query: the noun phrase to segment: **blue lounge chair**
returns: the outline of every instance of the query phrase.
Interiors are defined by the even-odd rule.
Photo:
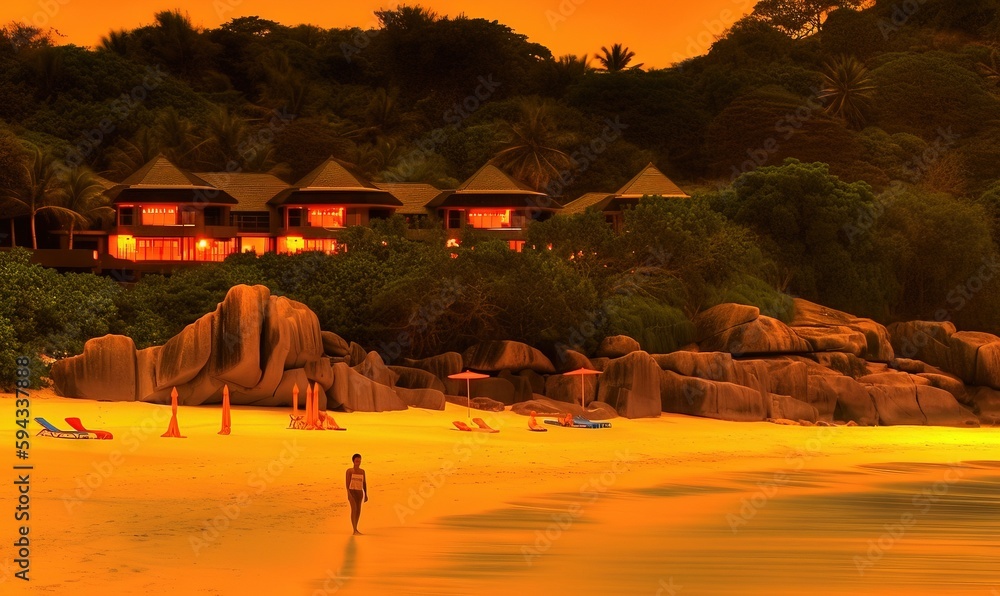
[[[574,423],[574,427],[591,428],[611,428],[611,423],[607,422],[597,422],[588,420],[579,416],[574,416],[573,421]]]
[[[89,432],[73,431],[67,431],[61,430],[56,427],[43,418],[36,416],[35,421],[44,428],[36,436],[48,436],[56,438],[77,439],[88,439],[93,438]]]

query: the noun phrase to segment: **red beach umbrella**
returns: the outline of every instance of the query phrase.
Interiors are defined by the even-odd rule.
[[[292,411],[293,420],[298,417],[298,402],[299,394],[300,390],[296,382],[293,386],[292,395],[293,393],[293,413]]]
[[[467,381],[467,414],[470,419],[471,417],[471,379],[480,379],[489,378],[489,375],[472,372],[473,371],[467,371],[447,376],[451,379],[463,379]]]
[[[580,368],[575,370],[563,373],[566,376],[581,376],[581,406],[585,408],[585,384],[583,376],[590,375],[598,375],[603,373],[600,371],[584,368]]]

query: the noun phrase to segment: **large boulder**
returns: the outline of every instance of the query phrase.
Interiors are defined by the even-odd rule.
[[[819,415],[817,409],[811,405],[790,396],[774,394],[770,394],[768,417],[772,419],[782,419],[800,421],[806,421],[816,423],[819,419]]]
[[[137,388],[136,378],[137,360],[136,348],[131,338],[118,335],[108,335],[86,341],[82,355],[56,361],[51,367],[50,374],[55,386],[56,393],[61,396],[82,398],[107,401],[135,401]]]
[[[921,409],[917,400],[917,393],[918,385],[916,380],[928,384],[922,386],[931,387],[926,380],[903,373],[895,372],[886,372],[865,377],[859,380],[866,384],[868,392],[875,404],[881,425],[927,425],[927,419]]]
[[[556,401],[580,404],[582,395],[586,405],[597,399],[598,375],[570,376],[555,374],[545,378],[545,396]]]
[[[462,356],[465,366],[471,369],[486,372],[498,372],[504,370],[517,371],[528,369],[541,374],[550,374],[555,372],[554,366],[542,352],[526,344],[519,342],[505,340],[483,342],[468,348]]]
[[[326,331],[321,331],[321,339],[324,353],[329,356],[336,357],[344,357],[350,355],[350,344],[338,335],[332,332]]]
[[[475,397],[470,400],[464,396],[446,394],[445,399],[449,402],[463,407],[467,407],[476,410],[495,412],[500,412],[505,410],[504,404],[496,400],[486,397]]]
[[[764,316],[732,326],[716,329],[711,325],[718,324],[728,325],[729,322],[742,320],[757,308],[753,307],[734,308],[730,316],[719,316],[714,313],[717,309],[740,306],[723,304],[712,308],[696,317],[696,324],[700,338],[699,345],[702,351],[722,351],[737,355],[747,355],[805,353],[811,350],[809,344],[801,338],[789,327],[777,319]],[[754,309],[747,312],[747,308]]]
[[[596,355],[600,357],[619,358],[633,352],[640,351],[641,347],[638,341],[626,335],[615,335],[606,337],[601,341],[597,350]]]
[[[398,374],[385,365],[381,357],[377,351],[371,351],[365,356],[364,360],[352,367],[355,371],[372,380],[378,383],[391,388],[394,387],[399,377]]]
[[[349,353],[346,357],[347,362],[352,366],[356,366],[362,363],[367,358],[367,351],[359,344],[352,341],[349,345]]]
[[[926,419],[926,423],[930,425],[962,427],[979,427],[979,420],[972,412],[958,403],[953,395],[944,390],[929,386],[916,386],[917,402]]]
[[[445,385],[439,378],[432,373],[422,369],[405,366],[389,366],[388,368],[397,375],[396,386],[409,389],[433,389],[443,393],[445,390]]]
[[[270,325],[278,318],[285,322],[283,332],[287,334],[289,347],[284,364],[285,369],[299,368],[324,356],[324,346],[318,318],[313,311],[303,304],[284,297],[271,297],[268,306],[267,319]]]
[[[254,286],[238,285],[231,288],[213,316],[211,355],[208,366],[210,375],[213,379],[229,384],[233,387],[250,388],[257,385],[262,375],[261,348],[265,317],[271,292],[264,286]]]
[[[888,328],[891,336],[892,347],[899,358],[917,359],[947,371],[952,372],[949,339],[956,331],[954,324],[947,321],[942,322],[928,321],[910,321],[891,324]]]
[[[767,399],[759,391],[731,383],[712,381],[695,377],[685,377],[670,371],[662,371],[661,376],[661,406],[663,411],[731,421],[762,421],[767,418],[769,407]]]
[[[835,421],[852,421],[862,426],[876,426],[879,422],[879,415],[872,397],[867,387],[848,377],[827,376],[816,383],[816,399],[828,399],[832,393],[835,397],[836,404],[833,416]]]
[[[581,368],[596,369],[591,361],[583,354],[575,350],[570,349],[566,349],[559,352],[556,357],[554,364],[558,372],[564,372]]]
[[[641,351],[631,353],[621,358],[610,360],[603,372],[599,386],[598,399],[614,407],[621,416],[629,418],[658,417],[661,411],[660,386],[661,369],[648,353]]]
[[[161,345],[136,351],[136,401],[143,401],[156,391],[156,384],[155,380],[156,372],[156,367],[162,347]]]
[[[429,388],[421,388],[413,389],[402,387],[396,387],[395,392],[404,403],[409,407],[434,410],[444,410],[446,401],[444,393],[440,390]]]
[[[943,373],[928,373],[930,372],[917,375],[929,382],[930,386],[947,391],[961,404],[971,407],[973,404],[968,390],[965,384],[959,378]]]
[[[946,341],[949,351],[947,360],[941,368],[963,379],[966,383],[973,384],[989,385],[989,383],[980,382],[980,357],[984,350],[993,344],[1000,342],[1000,338],[992,334],[972,332],[954,332]]]
[[[655,354],[651,356],[663,370],[674,372],[683,376],[697,377],[709,380],[737,383],[740,381],[740,376],[731,354],[724,352],[691,352],[681,351],[668,354]]]
[[[193,379],[183,384],[176,386],[178,393],[178,405],[193,406],[222,403],[224,383],[212,377],[209,373],[208,366]],[[143,401],[148,403],[163,404],[171,404],[171,394],[173,387],[162,389],[144,397]],[[237,396],[232,403],[239,405],[244,403]]]
[[[463,360],[462,355],[456,352],[447,352],[442,354],[422,359],[403,359],[403,365],[408,367],[415,368],[429,372],[435,376],[443,382],[447,381],[449,375],[456,374],[462,372],[463,366]]]
[[[191,381],[208,364],[213,345],[213,330],[216,313],[209,313],[188,325],[163,345],[155,366],[155,390],[168,389]]]
[[[513,383],[506,379],[498,377],[492,377],[488,378],[472,380],[469,385],[471,389],[473,398],[480,397],[485,397],[503,404],[506,406],[514,405],[516,392]],[[464,383],[458,395],[466,395],[466,388]]]
[[[345,363],[337,363],[333,365],[334,371],[334,381],[329,396],[329,409],[339,408],[349,412],[357,411],[366,412],[375,412],[399,410],[405,410],[407,406],[394,391],[391,387],[372,380],[350,367]]]
[[[890,334],[886,327],[870,319],[858,317],[801,299],[794,299],[795,314],[790,324],[793,329],[818,349],[812,351],[835,351],[854,354],[868,360],[886,363],[894,357],[893,345],[890,340]],[[859,352],[861,345],[859,334],[864,337],[864,349]],[[829,330],[825,335],[816,330],[822,328]],[[839,349],[834,349],[839,345],[843,346]]]
[[[323,357],[308,363],[303,367],[307,378],[312,382],[319,383],[325,390],[329,390],[332,386],[334,381],[333,364],[329,357]]]
[[[1000,424],[1000,391],[986,387],[970,387],[969,392],[970,400],[979,419],[982,424],[995,425]]]
[[[696,341],[699,345],[704,341],[740,326],[756,321],[760,316],[760,311],[757,307],[731,303],[717,305],[698,314],[694,320],[696,332]]]
[[[867,361],[853,354],[834,352],[822,352],[818,353],[809,354],[808,357],[823,367],[839,373],[856,379],[870,374],[869,365]]]
[[[617,411],[607,403],[597,401],[593,402],[586,408],[572,403],[559,401],[543,396],[536,395],[531,400],[515,404],[509,411],[526,416],[534,412],[537,417],[558,417],[563,416],[567,413],[594,421],[607,420],[617,417]]]
[[[501,371],[497,377],[509,381],[514,389],[513,399],[512,404],[532,399],[532,397],[535,392],[531,380],[528,376],[524,376],[524,373],[528,372],[535,375],[544,380],[544,378],[531,371],[522,371],[522,373],[516,375],[508,371]],[[544,383],[540,388],[544,388]]]
[[[983,345],[979,350],[977,355],[975,379],[976,384],[990,387],[994,389],[1000,389],[1000,339],[997,341]]]
[[[305,369],[299,368],[285,371],[271,396],[253,398],[245,395],[238,391],[234,392],[231,396],[231,402],[239,404],[266,407],[291,407],[297,386],[298,388],[299,407],[304,409],[306,401],[306,393],[309,388],[318,389],[319,409],[324,410],[329,406],[326,391],[323,386],[311,381]]]

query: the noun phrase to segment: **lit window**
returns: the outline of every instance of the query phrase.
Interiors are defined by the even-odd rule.
[[[165,206],[161,207],[141,207],[141,225],[177,225],[177,208],[174,206]]]
[[[335,228],[344,227],[344,207],[338,207],[336,208],[312,208],[308,209],[308,219],[309,225],[314,227]]]
[[[469,223],[473,228],[486,229],[507,228],[511,227],[511,209],[498,210],[472,209],[468,213]]]

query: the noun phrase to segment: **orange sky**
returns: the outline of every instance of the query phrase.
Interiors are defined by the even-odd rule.
[[[601,46],[622,41],[637,53],[637,61],[653,67],[667,66],[681,59],[704,53],[713,41],[712,37],[751,9],[756,0],[635,0],[628,2],[617,0],[479,0],[475,2],[451,0],[422,0],[417,2],[442,14],[455,15],[463,12],[468,16],[495,19],[551,49],[556,56],[568,53],[593,55]],[[357,0],[350,2],[309,2],[256,0],[4,0],[0,9],[0,23],[18,20],[54,28],[64,35],[63,42],[92,46],[110,29],[134,27],[150,23],[154,12],[178,7],[188,12],[195,23],[207,27],[214,27],[235,17],[254,15],[288,24],[309,23],[324,27],[368,26],[374,23],[373,10],[394,7],[399,3],[389,0]]]

